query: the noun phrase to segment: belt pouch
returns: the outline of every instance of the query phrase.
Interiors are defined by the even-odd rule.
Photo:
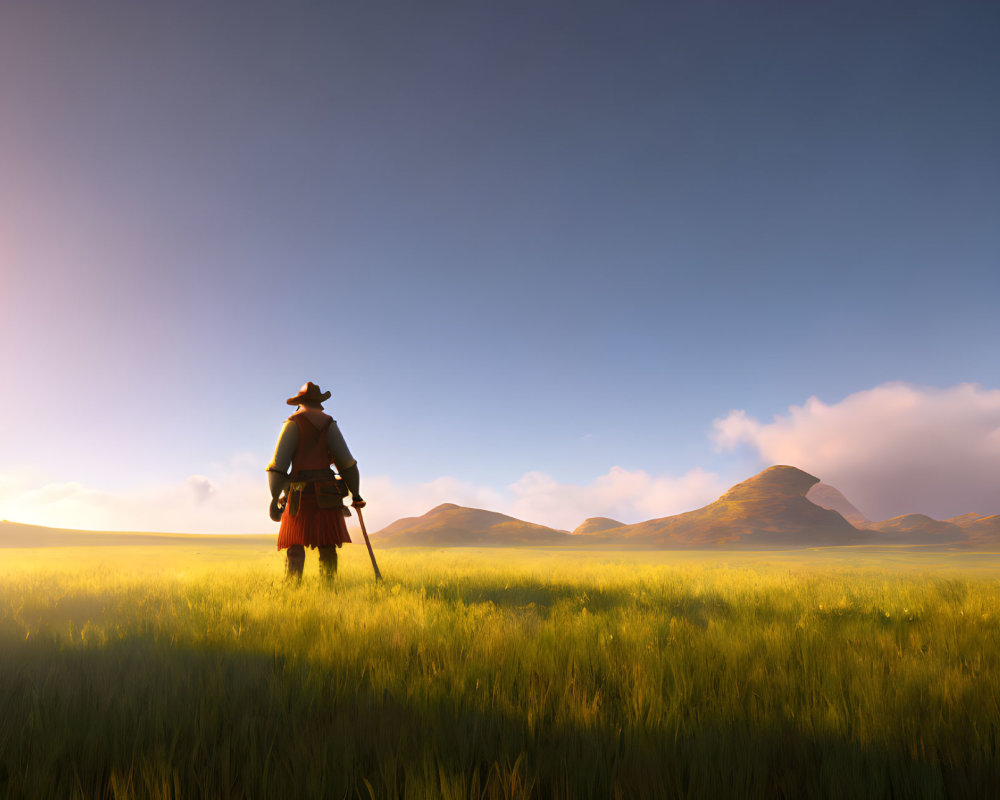
[[[342,481],[322,481],[315,483],[315,487],[318,507],[324,509],[340,508],[343,507],[343,498],[346,494],[341,491],[341,487]]]

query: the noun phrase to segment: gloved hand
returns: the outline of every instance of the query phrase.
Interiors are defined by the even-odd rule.
[[[269,514],[272,521],[279,522],[281,521],[282,516],[285,506],[285,502],[279,498],[273,498],[270,504],[269,510]]]
[[[355,508],[360,509],[364,508],[366,506],[366,502],[359,496],[355,496],[353,500],[351,505]]]

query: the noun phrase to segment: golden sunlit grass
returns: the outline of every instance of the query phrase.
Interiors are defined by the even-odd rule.
[[[1000,592],[994,578],[998,556],[844,549],[771,553],[618,553],[553,550],[391,550],[378,553],[386,581],[376,587],[363,548],[346,548],[334,591],[320,584],[313,553],[301,588],[285,587],[278,554],[244,546],[193,549],[180,546],[0,550],[0,797],[615,797],[988,796],[1000,779]]]

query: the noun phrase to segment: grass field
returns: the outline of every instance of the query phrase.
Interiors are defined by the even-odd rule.
[[[313,552],[301,588],[284,586],[279,555],[244,545],[195,549],[179,546],[0,550],[0,797],[330,798],[889,797],[993,797],[1000,788],[1000,555],[852,549],[756,553],[617,553],[556,550],[396,550],[379,553],[386,580],[376,587],[363,547],[345,548],[335,589],[320,584]]]

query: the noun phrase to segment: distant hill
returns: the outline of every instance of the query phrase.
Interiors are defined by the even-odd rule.
[[[775,466],[733,487],[715,502],[695,511],[627,526],[608,518],[591,518],[572,534],[529,523],[495,512],[444,504],[419,517],[402,519],[379,531],[374,538],[383,545],[509,545],[530,544],[579,545],[585,536],[589,544],[615,546],[669,548],[805,546],[870,542],[871,534],[854,529],[838,512],[822,508],[806,499],[805,494],[819,479],[791,466]]]
[[[62,547],[69,546],[108,546],[198,544],[252,544],[276,541],[275,534],[217,535],[100,531],[61,529],[17,523],[0,520],[0,548]]]
[[[434,508],[422,516],[403,518],[373,534],[373,539],[382,545],[469,546],[555,545],[572,543],[572,535],[566,532],[527,522],[497,512],[464,507],[449,503],[445,503]]]
[[[667,548],[806,546],[871,543],[871,535],[856,529],[836,511],[823,508],[806,499],[806,492],[820,480],[794,467],[781,465],[771,467],[733,487],[712,504],[690,512],[618,528],[611,532],[615,538],[630,543],[640,543]]]
[[[921,514],[908,514],[881,521],[868,523],[867,528],[885,535],[880,541],[887,544],[898,542],[909,544],[947,544],[961,542],[967,538],[966,532],[960,527],[950,522],[936,520]]]
[[[855,527],[860,529],[866,527],[869,521],[842,493],[833,486],[820,482],[813,485],[805,495],[806,499],[823,508],[836,511]]]
[[[970,545],[995,548],[1000,545],[1000,514],[986,517],[980,517],[966,526],[965,531],[967,535],[967,541]]]
[[[623,527],[624,523],[618,521],[607,517],[592,517],[587,519],[573,531],[573,535],[586,535],[602,533],[617,528]]]
[[[945,519],[944,521],[954,524],[962,528],[966,528],[979,520],[984,519],[984,516],[973,512],[969,512],[955,517]]]

